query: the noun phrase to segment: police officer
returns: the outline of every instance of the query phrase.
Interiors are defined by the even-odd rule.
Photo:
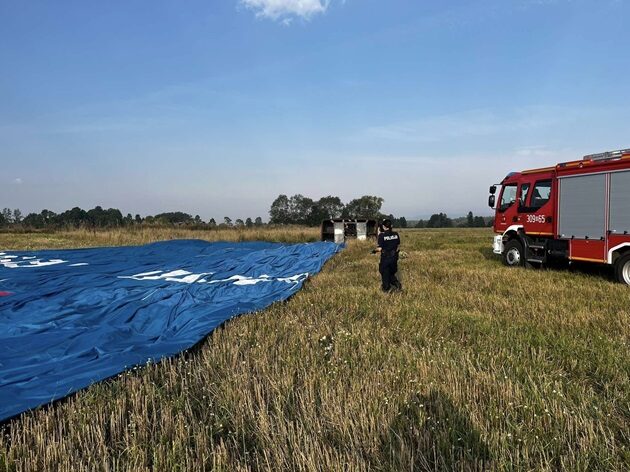
[[[394,290],[402,290],[402,284],[396,279],[396,274],[398,270],[398,264],[400,237],[397,232],[392,231],[392,224],[391,220],[387,219],[381,223],[381,230],[378,236],[378,246],[375,252],[380,252],[381,257],[380,261],[379,270],[382,280],[382,287],[383,291],[388,292]]]

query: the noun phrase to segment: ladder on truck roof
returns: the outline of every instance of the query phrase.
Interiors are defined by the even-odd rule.
[[[595,161],[613,159],[621,158],[623,155],[630,154],[630,149],[625,149],[621,150],[610,151],[601,153],[592,154],[584,156],[583,160],[588,160]]]

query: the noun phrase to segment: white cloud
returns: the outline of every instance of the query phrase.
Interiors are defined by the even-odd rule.
[[[20,178],[16,178],[15,180],[14,178],[14,183],[18,185],[21,185],[23,182],[24,181]]]
[[[241,4],[255,12],[257,17],[266,18],[280,21],[286,25],[290,24],[293,18],[297,17],[308,19],[315,15],[324,13],[327,9],[331,0],[240,0]]]

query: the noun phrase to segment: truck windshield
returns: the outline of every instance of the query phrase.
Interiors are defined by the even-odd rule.
[[[504,186],[500,203],[499,211],[504,211],[512,205],[516,201],[517,185],[515,184],[510,184]]]

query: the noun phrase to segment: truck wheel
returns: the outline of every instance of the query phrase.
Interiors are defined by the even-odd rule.
[[[630,254],[626,254],[618,259],[615,264],[615,270],[616,278],[620,283],[624,283],[630,286]]]
[[[510,267],[525,266],[524,251],[523,246],[518,240],[514,239],[507,242],[504,247],[503,256],[503,261],[505,265]]]

